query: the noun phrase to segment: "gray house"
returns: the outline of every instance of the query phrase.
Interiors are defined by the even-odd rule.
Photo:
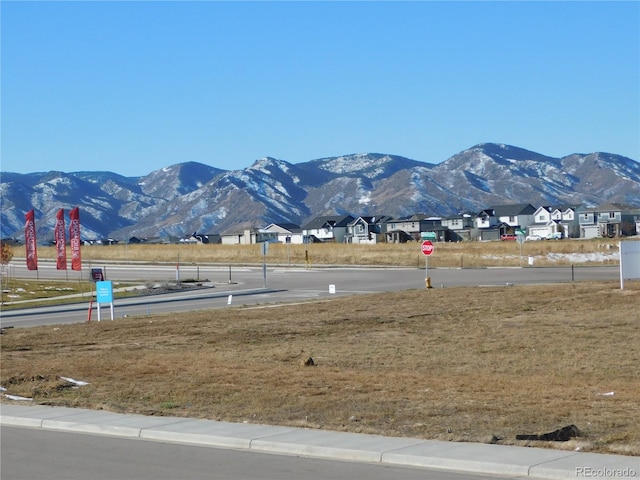
[[[449,241],[466,241],[471,239],[474,234],[475,220],[476,216],[472,214],[465,213],[447,217],[441,219],[442,228],[445,229],[445,236],[444,240]]]
[[[534,216],[537,209],[530,204],[515,204],[511,205],[497,205],[490,208],[494,211],[499,223],[503,223],[508,225],[514,229],[514,232],[516,228],[524,229],[535,222]]]
[[[595,207],[587,208],[589,207],[580,208],[576,211],[578,218],[580,229],[580,237],[585,238],[595,238],[604,237],[613,238],[634,235],[637,233],[636,228],[636,221],[640,215],[638,210],[630,206],[616,203],[606,203]]]
[[[325,242],[329,242],[342,243],[346,241],[349,225],[355,220],[353,216],[349,215],[341,216],[325,216],[317,217],[312,220],[302,228],[303,239],[304,243]]]
[[[424,214],[416,214],[409,217],[388,220],[385,235],[387,243],[405,243],[408,241],[420,241],[422,232],[434,232],[438,241],[447,241],[447,229],[442,226],[441,217],[429,217]]]

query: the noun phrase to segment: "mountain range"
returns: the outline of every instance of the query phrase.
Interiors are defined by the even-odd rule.
[[[130,237],[184,236],[193,233],[222,233],[250,227],[264,227],[272,223],[293,223],[302,225],[319,215],[390,216],[397,218],[417,213],[444,216],[511,203],[530,203],[535,206],[578,205],[594,206],[609,201],[640,207],[640,163],[624,156],[608,153],[572,154],[559,159],[510,145],[483,143],[458,153],[439,164],[431,164],[390,154],[366,153],[318,159],[296,164],[268,157],[257,160],[248,168],[230,171],[194,162],[180,163],[157,170],[141,177],[128,177],[104,171],[18,173],[2,172],[0,177],[1,215],[1,237],[22,238],[26,212],[34,208],[39,242],[52,240],[56,212],[62,207],[66,212],[77,205],[80,210],[83,239],[112,238],[124,240]]]

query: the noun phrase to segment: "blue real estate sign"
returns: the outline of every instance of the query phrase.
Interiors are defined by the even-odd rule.
[[[97,281],[96,284],[96,297],[98,303],[113,303],[113,296],[112,281]]]

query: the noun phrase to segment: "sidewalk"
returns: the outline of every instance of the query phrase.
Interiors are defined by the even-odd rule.
[[[0,407],[0,426],[17,426],[146,439],[150,440],[249,450],[265,453],[297,455],[311,457],[459,471],[480,474],[549,479],[609,478],[640,478],[640,457],[599,454],[547,449],[455,442],[448,442],[347,433],[310,429],[252,424],[242,424],[183,418],[117,414],[109,412],[37,405],[30,406],[2,403]]]

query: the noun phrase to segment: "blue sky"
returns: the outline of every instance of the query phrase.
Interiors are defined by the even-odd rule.
[[[640,2],[536,2],[508,1],[316,2],[118,1],[30,2],[5,0],[1,3],[2,172],[107,170],[133,177],[180,162],[195,161],[228,170],[244,168],[266,155],[293,163],[343,154],[371,152],[394,154],[437,164],[460,151],[482,142],[507,143],[553,156],[604,151],[640,160]]]

